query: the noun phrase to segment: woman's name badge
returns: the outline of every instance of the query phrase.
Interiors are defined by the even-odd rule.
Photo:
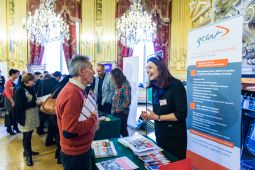
[[[160,100],[160,106],[168,105],[167,104],[167,100],[165,98],[164,100]]]

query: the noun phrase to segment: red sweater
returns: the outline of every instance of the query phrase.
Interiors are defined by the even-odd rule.
[[[91,148],[91,144],[93,140],[95,133],[95,126],[98,118],[94,114],[86,120],[81,122],[77,122],[79,117],[83,106],[83,102],[85,97],[83,91],[77,86],[69,82],[61,91],[57,98],[56,103],[56,111],[60,137],[60,142],[61,148],[64,153],[68,155],[80,155],[86,152]]]
[[[12,80],[9,79],[5,84],[5,88],[3,94],[3,96],[6,96],[11,102],[11,100],[13,97],[14,93],[14,89],[13,85]]]

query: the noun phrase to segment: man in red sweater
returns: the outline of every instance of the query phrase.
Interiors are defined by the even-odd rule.
[[[89,58],[85,56],[79,55],[75,55],[70,62],[69,67],[69,72],[72,77],[66,85],[61,91],[57,98],[56,104],[56,108],[57,120],[59,129],[61,150],[60,157],[65,170],[73,169],[82,170],[86,170],[90,169],[91,149],[91,144],[93,140],[97,126],[98,122],[97,117],[97,112],[92,112],[90,117],[83,121],[78,121],[80,115],[83,107],[84,99],[86,98],[86,94],[84,93],[85,87],[93,81],[94,70]]]

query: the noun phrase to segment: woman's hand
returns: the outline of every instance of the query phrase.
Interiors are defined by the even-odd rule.
[[[158,119],[158,115],[157,115],[152,111],[148,109],[148,112],[143,111],[141,117],[145,120],[157,120]]]

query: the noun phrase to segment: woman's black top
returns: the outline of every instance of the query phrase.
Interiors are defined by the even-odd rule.
[[[153,110],[155,114],[159,115],[163,115],[173,113],[178,120],[179,121],[155,121],[155,132],[157,144],[171,153],[180,159],[184,159],[186,157],[187,139],[186,119],[187,115],[187,104],[186,91],[181,81],[177,80],[178,79],[173,79],[169,87],[162,89],[158,88],[155,86],[152,87],[153,95]]]
[[[34,89],[32,87],[28,87],[22,83],[21,84],[20,86],[15,93],[14,97],[15,103],[15,113],[17,116],[17,120],[20,125],[24,126],[25,124],[25,113],[26,109],[28,109],[32,107],[37,107],[36,100],[36,95]],[[29,103],[28,100],[27,102],[26,91],[30,93],[33,97],[31,101]]]

